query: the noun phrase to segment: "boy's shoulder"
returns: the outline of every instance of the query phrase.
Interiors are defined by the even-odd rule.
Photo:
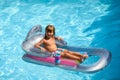
[[[40,40],[40,42],[44,42],[46,40],[44,38]]]
[[[43,38],[42,41],[45,41],[45,38]]]

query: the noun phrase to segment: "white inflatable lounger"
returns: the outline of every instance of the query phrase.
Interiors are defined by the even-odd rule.
[[[67,49],[72,51],[81,52],[87,52],[88,55],[94,56],[98,56],[100,57],[98,61],[93,64],[89,65],[84,65],[76,63],[76,61],[67,59],[61,59],[59,64],[57,65],[56,66],[54,57],[51,57],[51,53],[45,52],[43,52],[38,49],[34,47],[34,43],[35,44],[39,41],[44,38],[44,34],[42,34],[42,27],[39,25],[35,26],[28,32],[28,33],[25,40],[24,40],[22,44],[22,48],[25,52],[26,54],[23,55],[23,60],[25,60],[25,61],[34,63],[44,65],[51,66],[55,66],[66,69],[78,71],[87,73],[91,73],[99,71],[108,65],[111,59],[111,55],[109,51],[105,49],[101,48],[88,48],[74,47],[65,45],[68,44],[64,41],[56,41],[56,44],[61,45],[62,48]]]

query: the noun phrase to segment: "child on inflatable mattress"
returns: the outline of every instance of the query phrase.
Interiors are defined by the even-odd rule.
[[[51,53],[52,55],[53,53],[53,58],[55,56],[56,52],[59,52],[60,53],[60,57],[63,58],[71,59],[72,60],[76,60],[80,62],[83,62],[84,59],[88,57],[88,55],[86,54],[81,54],[77,52],[70,51],[65,49],[59,48],[57,48],[57,46],[55,42],[56,38],[57,40],[61,40],[63,39],[59,37],[55,37],[55,27],[52,25],[48,25],[45,30],[45,37],[37,43],[36,42],[35,47],[41,49],[42,51],[46,51]],[[43,44],[43,47],[39,46]]]

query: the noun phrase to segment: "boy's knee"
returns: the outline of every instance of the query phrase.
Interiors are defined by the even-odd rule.
[[[67,54],[65,52],[61,52],[61,56],[65,56]]]
[[[64,50],[65,54],[66,53],[70,52],[68,50]]]

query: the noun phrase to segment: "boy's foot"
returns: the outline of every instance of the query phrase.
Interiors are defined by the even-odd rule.
[[[86,51],[80,58],[81,59],[75,61],[78,63],[78,64],[83,62],[87,57],[88,59],[88,55]]]
[[[83,57],[80,57],[79,63],[81,63],[85,60],[84,59]]]
[[[88,58],[88,54],[86,53],[84,53],[83,56],[84,59]]]
[[[80,57],[80,60],[75,60],[77,64],[79,64],[83,62],[84,60],[84,58],[82,57]]]

